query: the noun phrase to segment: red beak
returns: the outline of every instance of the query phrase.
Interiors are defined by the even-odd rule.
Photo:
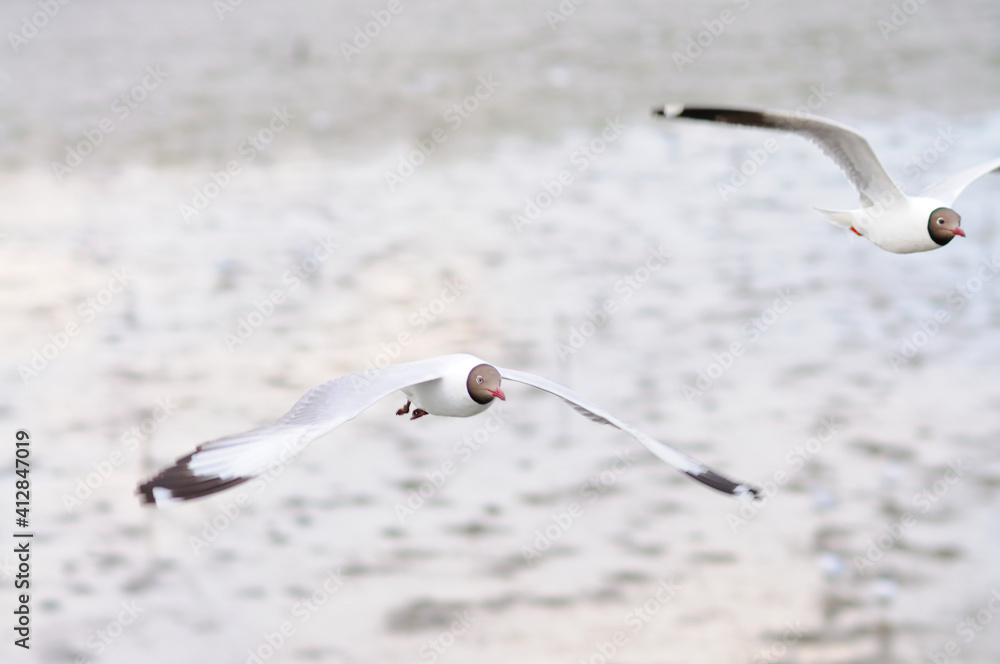
[[[505,401],[506,399],[504,394],[502,390],[498,388],[497,390],[488,389],[489,392],[495,397]]]
[[[966,235],[964,231],[960,228],[957,228],[952,231],[954,235],[963,236],[961,237],[966,237]]]

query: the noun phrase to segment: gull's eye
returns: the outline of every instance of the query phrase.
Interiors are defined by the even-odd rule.
[[[476,377],[476,381],[478,384],[482,384],[484,380],[482,376],[481,375]]]
[[[937,222],[939,225],[943,225],[945,222],[944,218],[939,218],[938,217]]]

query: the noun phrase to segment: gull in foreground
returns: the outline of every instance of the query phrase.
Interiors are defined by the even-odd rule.
[[[360,414],[379,400],[399,390],[408,398],[406,403],[396,415],[408,414],[413,404],[412,420],[429,414],[453,417],[469,417],[487,410],[496,398],[506,400],[500,380],[523,383],[555,395],[592,420],[616,427],[635,438],[655,455],[689,477],[723,493],[756,497],[758,489],[732,481],[671,447],[647,435],[561,385],[530,373],[495,367],[469,354],[453,354],[407,363],[387,366],[372,377],[360,372],[332,380],[308,390],[278,421],[245,432],[205,443],[137,488],[144,502],[160,506],[173,501],[194,499],[228,489],[265,472],[276,463],[286,463],[307,443],[326,434]]]
[[[961,171],[927,188],[918,196],[906,196],[895,184],[883,168],[865,138],[849,127],[820,117],[782,111],[689,106],[674,104],[652,109],[654,114],[667,118],[678,117],[785,131],[801,135],[813,142],[842,169],[858,192],[863,208],[851,210],[830,210],[815,208],[831,221],[869,240],[878,247],[894,253],[912,253],[936,249],[947,244],[956,236],[966,236],[960,225],[961,217],[950,207],[965,188],[984,175],[1000,170],[1000,158]]]

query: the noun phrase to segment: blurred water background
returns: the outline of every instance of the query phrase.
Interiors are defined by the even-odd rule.
[[[1000,658],[1000,450],[1000,309],[996,276],[1000,185],[987,177],[957,202],[968,237],[930,254],[893,256],[824,222],[810,207],[851,207],[858,200],[843,176],[815,147],[796,137],[652,119],[650,107],[669,101],[803,107],[861,129],[903,188],[915,192],[943,175],[1000,154],[1000,7],[994,2],[462,2],[6,2],[0,10],[0,219],[0,420],[9,452],[18,427],[33,433],[32,650],[17,649],[5,624],[4,662],[645,662],[788,663],[995,662]],[[395,418],[403,397],[389,398],[308,449],[268,482],[166,510],[142,509],[132,493],[137,482],[202,441],[274,420],[309,386],[375,364],[461,351],[560,380],[652,434],[772,494],[752,509],[682,478],[621,433],[589,422],[552,397],[510,385],[503,410],[490,419]],[[1,459],[0,504],[13,523],[13,453]],[[11,623],[13,555],[3,546],[3,613]]]

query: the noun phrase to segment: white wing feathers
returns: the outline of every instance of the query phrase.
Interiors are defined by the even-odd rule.
[[[941,181],[930,186],[921,193],[921,197],[929,198],[943,202],[946,206],[951,206],[964,189],[981,177],[989,173],[1000,171],[1000,158],[992,160],[963,170]]]
[[[427,360],[390,366],[367,375],[355,373],[329,381],[309,390],[277,421],[245,432],[207,442],[139,487],[139,491],[145,502],[160,504],[174,500],[188,500],[220,491],[253,478],[274,465],[288,463],[309,443],[359,415],[377,401],[400,389],[441,378],[441,357]]]
[[[525,372],[497,367],[502,379],[522,383],[550,393],[560,398],[589,419],[616,427],[636,439],[656,456],[688,476],[712,488],[728,494],[757,496],[759,490],[747,484],[735,482],[717,473],[699,462],[668,445],[649,436],[615,417],[600,407],[561,385],[539,376]]]

